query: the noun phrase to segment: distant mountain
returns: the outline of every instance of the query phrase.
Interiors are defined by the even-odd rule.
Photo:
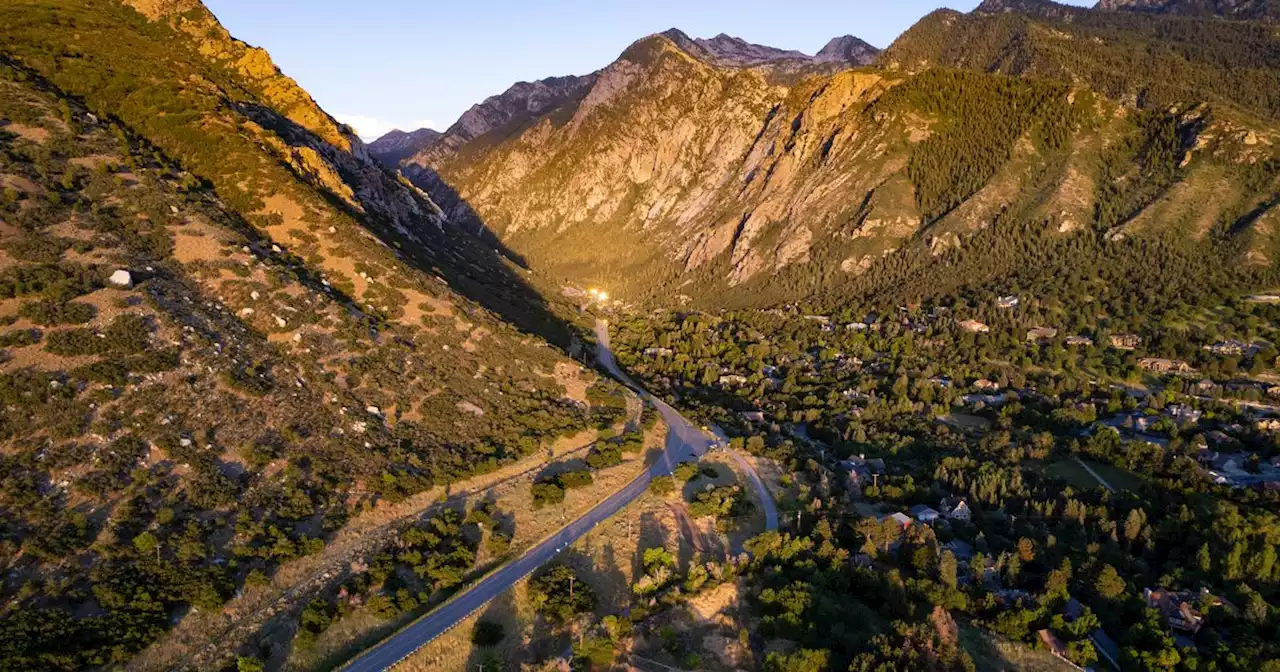
[[[1095,9],[1110,11],[1126,11],[1194,17],[1218,17],[1237,20],[1259,21],[1275,23],[1280,21],[1280,0],[1100,0]]]
[[[386,134],[366,146],[370,155],[385,165],[392,167],[398,166],[401,161],[428,148],[442,137],[442,133],[428,128],[423,128],[410,132],[406,132],[396,129]]]
[[[751,43],[722,33],[710,39],[692,38],[680,30],[672,28],[659,34],[690,55],[710,65],[736,68],[778,65],[791,66],[807,65],[817,63],[837,63],[843,65],[866,65],[873,61],[878,52],[876,48],[852,36],[835,37],[814,57],[795,50],[786,50]]]
[[[595,75],[588,89],[537,116],[480,136],[429,162],[410,159],[405,172],[457,222],[472,221],[551,276],[609,286],[620,297],[669,303],[677,296],[708,306],[758,305],[798,300],[817,294],[891,293],[898,298],[956,287],[997,271],[961,271],[950,256],[963,257],[969,245],[991,246],[989,227],[1034,226],[998,244],[1021,250],[1073,244],[1072,254],[1103,254],[1094,244],[1143,236],[1180,240],[1203,255],[1219,240],[1237,246],[1219,253],[1242,268],[1267,268],[1278,255],[1276,128],[1280,104],[1269,31],[1256,24],[1094,11],[1032,0],[991,0],[973,15],[941,10],[927,17],[878,57],[879,69],[822,68],[817,58],[720,37],[698,41],[674,30],[640,39]],[[859,54],[856,42],[842,38],[825,49],[825,58]],[[1021,267],[1022,251],[1001,255],[1002,274]],[[893,279],[917,271],[938,276],[905,285]]]
[[[860,39],[851,35],[846,35],[841,37],[834,38],[815,55],[814,59],[821,62],[831,62],[846,63],[854,65],[868,65],[874,62],[880,50]]]

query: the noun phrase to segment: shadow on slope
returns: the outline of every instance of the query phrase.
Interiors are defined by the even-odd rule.
[[[525,259],[505,246],[453,189],[437,178],[431,189],[426,189],[415,179],[415,186],[434,197],[442,193],[448,205],[442,208],[448,217],[442,222],[425,198],[419,199],[418,206],[427,211],[407,228],[374,207],[359,211],[317,181],[299,173],[293,166],[286,166],[325,197],[330,204],[360,222],[407,263],[446,282],[452,290],[478,304],[520,330],[536,334],[562,348],[567,348],[576,328],[555,314],[546,298],[524,277],[531,272]],[[266,107],[241,105],[241,111],[275,133],[292,147],[324,147],[323,141],[306,129]],[[344,181],[366,200],[363,189],[397,184],[400,178],[383,165],[371,160],[367,166],[379,172],[369,181],[364,175],[350,174],[338,165]],[[379,178],[387,181],[382,185],[372,183]],[[467,213],[460,217],[451,213]]]

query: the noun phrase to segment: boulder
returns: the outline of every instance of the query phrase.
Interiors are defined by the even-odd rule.
[[[133,284],[133,278],[129,271],[122,269],[118,269],[112,273],[108,280],[111,285],[124,288],[132,288]]]

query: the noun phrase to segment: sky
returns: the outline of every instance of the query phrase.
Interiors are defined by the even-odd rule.
[[[354,127],[361,136],[371,140],[395,128],[408,131],[427,126],[443,131],[471,106],[519,81],[591,72],[610,64],[632,41],[675,26],[693,37],[711,37],[722,32],[761,44],[813,54],[831,38],[849,33],[882,48],[926,14],[942,5],[938,0],[514,0],[460,2],[452,0],[204,0],[234,37],[267,49],[282,71],[299,82],[329,114]],[[969,12],[979,0],[950,0],[945,6]]]

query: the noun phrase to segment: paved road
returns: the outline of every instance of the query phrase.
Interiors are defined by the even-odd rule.
[[[488,575],[465,591],[348,663],[342,669],[354,672],[374,672],[390,668],[457,624],[554,557],[601,522],[605,521],[644,493],[653,477],[669,475],[680,462],[699,459],[716,442],[715,437],[701,431],[666,403],[649,395],[619,370],[608,346],[608,325],[602,321],[597,324],[600,346],[597,351],[601,364],[620,380],[654,403],[670,428],[662,456],[648,470],[585,514],[517,559]],[[772,502],[765,494],[761,501]],[[771,529],[776,529],[776,513]]]

